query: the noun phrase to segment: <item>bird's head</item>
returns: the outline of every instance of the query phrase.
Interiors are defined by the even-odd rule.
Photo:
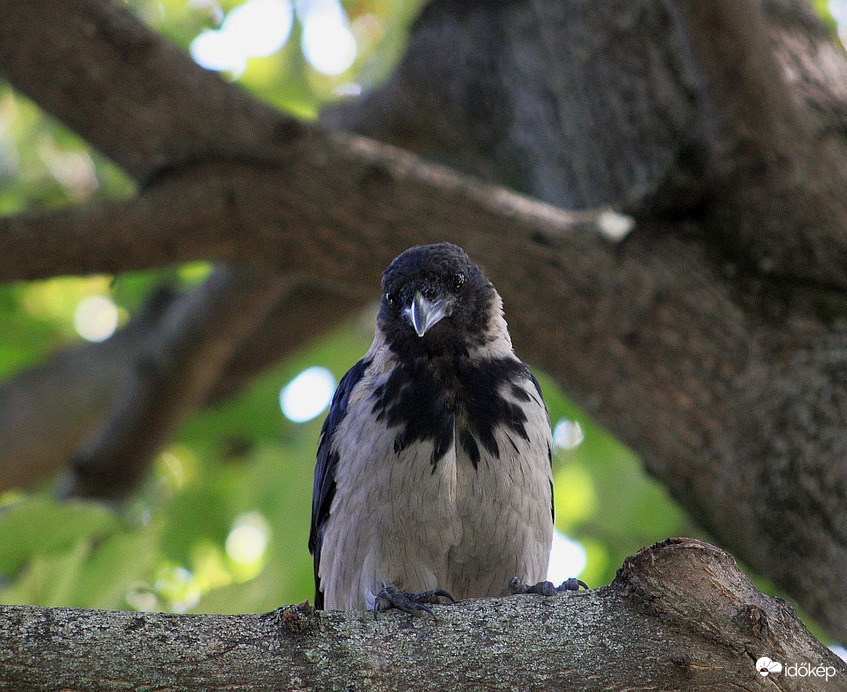
[[[382,281],[383,297],[379,315],[379,326],[394,351],[415,353],[463,349],[491,340],[492,317],[501,318],[501,301],[492,284],[461,248],[448,242],[433,245],[415,246],[405,251],[396,258],[384,273]]]

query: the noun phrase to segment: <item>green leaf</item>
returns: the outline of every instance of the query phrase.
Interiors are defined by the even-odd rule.
[[[74,605],[71,599],[79,573],[89,553],[90,542],[84,539],[79,541],[66,552],[34,556],[18,579],[8,588],[0,591],[0,602],[7,604],[27,604],[53,607]]]
[[[149,526],[130,531],[121,532],[109,537],[90,552],[87,561],[78,569],[77,577],[68,592],[66,605],[90,608],[113,609],[127,608],[126,595],[131,587],[149,582],[160,556],[157,549],[158,541],[156,530]]]
[[[63,504],[44,498],[34,497],[0,509],[0,574],[12,574],[27,562],[41,556],[65,552],[80,544],[82,540],[99,540],[119,530],[120,522],[112,511],[100,505],[79,501]]]

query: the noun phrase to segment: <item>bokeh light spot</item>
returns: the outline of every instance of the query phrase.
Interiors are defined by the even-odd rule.
[[[107,297],[94,295],[84,298],[79,302],[74,314],[74,326],[78,334],[85,339],[92,342],[101,342],[112,336],[117,328],[119,320],[119,310],[113,301]]]
[[[355,60],[358,48],[356,38],[351,29],[349,19],[338,0],[301,0],[297,6],[297,13],[303,28],[301,48],[306,59],[315,70],[330,76],[340,75],[350,68]]]
[[[199,463],[196,455],[191,448],[180,445],[172,445],[159,454],[155,462],[156,476],[170,491],[177,491],[186,487],[197,476]]]
[[[280,397],[280,406],[283,413],[288,419],[294,422],[305,422],[313,419],[326,409],[332,398],[336,385],[335,377],[328,369],[318,366],[313,366],[303,371],[281,390]]]
[[[318,71],[324,74],[332,76],[342,74],[351,67],[356,58],[357,48],[355,37],[347,26],[329,17],[317,16],[305,23],[303,28],[302,47],[304,55],[310,64]]]
[[[195,580],[192,572],[179,565],[165,565],[159,569],[154,585],[155,591],[173,612],[182,613],[197,605],[201,596],[201,592]]]
[[[226,71],[239,75],[246,69],[247,59],[229,39],[227,35],[220,31],[214,30],[203,30],[192,42],[190,46],[190,53],[195,62],[205,69],[216,71]]]
[[[236,519],[225,543],[225,550],[230,559],[242,565],[251,565],[263,559],[270,539],[270,526],[266,519],[258,512],[253,511],[239,515]]]
[[[249,0],[228,13],[221,26],[221,32],[226,34],[237,50],[246,57],[266,57],[280,50],[285,44],[290,34],[293,22],[293,11],[289,0]]]
[[[582,545],[554,529],[552,547],[548,566],[547,579],[557,585],[569,578],[580,576],[587,565],[587,553]]]
[[[561,419],[556,424],[553,431],[554,443],[557,448],[568,450],[576,449],[584,440],[584,433],[578,421],[573,421],[565,419]]]
[[[247,59],[270,56],[280,50],[289,38],[293,23],[293,10],[289,0],[248,0],[227,14],[219,30],[204,30],[191,43],[190,52],[195,62],[207,69],[218,71],[226,71],[239,75],[246,69]]]

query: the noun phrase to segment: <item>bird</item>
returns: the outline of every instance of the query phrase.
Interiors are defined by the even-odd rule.
[[[382,295],[372,346],[339,382],[320,433],[315,473],[309,546],[313,561],[317,609],[430,610],[427,604],[532,591],[531,584],[546,585],[536,593],[552,593],[545,579],[551,547],[554,515],[551,428],[540,385],[527,366],[514,353],[500,295],[482,271],[459,246],[444,242],[410,247],[392,261],[381,278]]]

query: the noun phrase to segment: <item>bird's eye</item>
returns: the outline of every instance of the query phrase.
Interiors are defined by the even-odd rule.
[[[464,274],[460,272],[456,274],[453,278],[453,288],[455,292],[461,290],[465,283],[466,279]]]
[[[389,292],[385,292],[384,297],[385,301],[388,305],[393,306],[396,304],[396,300],[393,294]]]

